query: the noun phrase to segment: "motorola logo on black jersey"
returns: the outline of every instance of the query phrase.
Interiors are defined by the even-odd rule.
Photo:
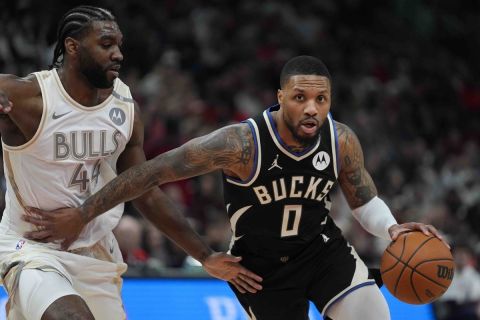
[[[327,168],[330,163],[330,157],[328,153],[324,151],[321,151],[315,155],[312,161],[313,165],[317,170],[321,171]]]

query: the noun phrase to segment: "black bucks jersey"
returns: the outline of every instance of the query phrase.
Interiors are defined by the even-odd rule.
[[[329,194],[337,179],[339,167],[337,142],[335,125],[330,113],[320,129],[320,134],[316,143],[310,148],[300,153],[291,152],[281,139],[271,115],[271,111],[278,110],[278,105],[265,110],[261,115],[247,121],[252,131],[255,144],[255,161],[251,176],[246,182],[224,175],[224,194],[226,207],[230,218],[233,233],[231,245],[231,252],[236,255],[250,254],[260,256],[284,259],[295,256],[314,239],[323,236],[325,243],[328,239],[341,237],[341,233],[329,216],[331,204]]]

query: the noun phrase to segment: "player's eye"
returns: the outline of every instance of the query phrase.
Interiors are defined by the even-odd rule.
[[[326,97],[322,95],[319,95],[321,96],[317,96],[319,97],[317,98],[319,102],[325,102],[326,101]]]
[[[304,96],[299,94],[294,97],[296,101],[303,101],[304,100]]]

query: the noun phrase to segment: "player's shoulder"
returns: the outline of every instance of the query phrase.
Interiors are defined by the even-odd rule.
[[[14,86],[26,88],[39,88],[38,80],[34,74],[30,74],[24,77],[20,77],[16,75],[10,74],[0,74],[0,85],[3,86],[9,86],[14,87]]]
[[[127,98],[131,96],[130,89],[130,87],[123,81],[118,77],[114,80],[114,85],[112,89],[114,93],[115,93],[121,96],[122,97]]]
[[[235,123],[237,124],[232,124],[221,127],[205,135],[192,140],[196,143],[200,143],[205,144],[212,148],[222,152],[226,150],[232,151],[233,150],[242,150],[243,147],[252,145],[253,138],[250,130],[248,124],[242,123]]]
[[[21,98],[29,98],[41,95],[41,91],[40,86],[36,77],[34,74],[30,74],[24,77],[20,77],[15,75],[9,74],[0,74],[0,89],[4,91],[8,95],[10,99]]]
[[[246,139],[253,139],[253,136],[250,127],[247,123],[243,122],[239,122],[241,123],[230,124],[220,128],[214,132],[217,135],[222,136],[228,140],[230,139],[232,141],[239,140],[243,141]]]
[[[241,123],[236,123],[227,125],[222,128],[226,131],[233,131],[237,132],[246,133],[251,132],[250,127],[247,122],[239,122]]]
[[[347,125],[341,122],[334,120],[337,137],[340,144],[343,143],[350,141],[353,139],[357,139],[356,135],[352,129]]]

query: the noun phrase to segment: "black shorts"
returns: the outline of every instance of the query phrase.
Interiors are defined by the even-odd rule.
[[[242,256],[242,265],[263,277],[262,290],[254,294],[248,293],[243,294],[237,291],[235,287],[229,284],[240,302],[252,319],[263,320],[308,320],[309,301],[313,302],[319,311],[324,314],[333,303],[350,292],[362,286],[376,284],[372,276],[370,276],[367,268],[344,238],[329,239],[325,242],[324,238],[320,235],[295,257],[281,257],[277,259],[245,254],[240,252],[233,254]]]

